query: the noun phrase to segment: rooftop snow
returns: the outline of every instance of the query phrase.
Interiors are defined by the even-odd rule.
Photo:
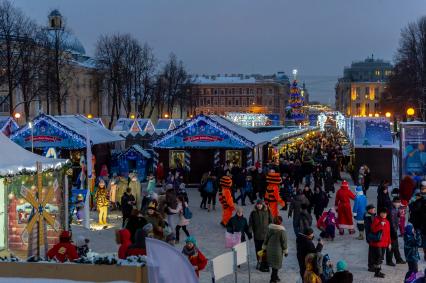
[[[201,77],[194,77],[192,83],[195,84],[252,84],[257,82],[257,80],[253,77],[246,78],[246,77],[242,78],[238,76],[222,76],[214,77],[214,79],[210,77],[209,78],[200,76]]]
[[[54,116],[54,118],[60,123],[69,128],[75,132],[83,136],[86,136],[88,130],[91,141],[92,141],[93,145],[99,144],[108,143],[119,141],[122,141],[123,139],[117,135],[116,135],[111,131],[103,127],[96,122],[89,119],[84,116],[80,115],[65,115],[61,116]]]

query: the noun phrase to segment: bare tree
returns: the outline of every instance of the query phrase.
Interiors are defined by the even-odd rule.
[[[166,110],[169,115],[172,116],[175,103],[179,102],[179,106],[182,113],[184,108],[187,104],[187,92],[188,76],[182,61],[178,61],[176,55],[172,53],[169,58],[169,60],[163,68],[162,75],[166,82],[166,91],[165,98]]]
[[[19,86],[22,95],[24,108],[24,112],[27,122],[30,116],[30,107],[33,102],[37,100],[41,103],[39,95],[44,89],[41,79],[42,77],[42,73],[46,58],[42,43],[43,41],[42,34],[37,26],[34,25],[32,28],[28,29],[28,32],[23,39],[23,55],[19,63]]]
[[[0,84],[6,84],[8,89],[8,96],[0,101],[0,105],[7,102],[9,106],[9,111],[12,116],[15,106],[14,93],[19,84],[19,63],[21,60],[24,53],[25,42],[25,38],[28,33],[28,31],[33,24],[22,12],[22,11],[12,6],[12,4],[8,1],[2,1],[0,4],[0,65],[1,69],[0,76]]]
[[[412,106],[420,110],[424,121],[426,118],[426,32],[426,15],[414,23],[410,23],[407,27],[402,30],[399,48],[395,57],[396,62],[393,75],[390,77],[389,88],[389,93],[385,96],[383,102],[386,106],[386,110],[391,110],[395,113],[403,114],[405,107]]]

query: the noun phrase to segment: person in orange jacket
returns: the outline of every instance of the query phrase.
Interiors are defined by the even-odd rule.
[[[280,174],[275,172],[269,172],[266,178],[268,183],[265,196],[265,202],[268,206],[272,216],[272,218],[278,217],[279,215],[278,206],[278,202],[283,208],[285,204],[285,203],[281,198],[279,194],[279,185],[281,184],[282,180]]]
[[[222,220],[220,224],[225,227],[232,216],[233,212],[235,208],[234,203],[231,192],[232,183],[232,179],[228,176],[223,176],[220,180],[220,185],[222,189],[222,190],[219,195],[219,200],[222,206]]]

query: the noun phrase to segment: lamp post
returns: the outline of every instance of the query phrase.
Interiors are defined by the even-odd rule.
[[[33,137],[34,139],[33,130],[33,123],[31,122],[29,122],[28,125],[31,130],[31,151],[34,152],[34,144]]]

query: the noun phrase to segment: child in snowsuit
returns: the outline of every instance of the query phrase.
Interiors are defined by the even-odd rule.
[[[84,197],[82,194],[78,194],[77,196],[77,200],[75,204],[76,214],[77,222],[79,225],[83,221],[84,215]]]
[[[404,240],[404,252],[408,266],[408,272],[406,273],[405,280],[409,278],[413,273],[418,273],[418,262],[420,259],[418,248],[422,246],[422,241],[421,234],[415,231],[413,225],[409,224],[405,227]]]
[[[357,227],[359,231],[359,236],[356,238],[359,240],[364,240],[364,232],[365,228],[364,221],[364,217],[366,210],[367,203],[367,199],[365,195],[364,196],[363,188],[359,185],[356,189],[356,196],[354,201],[353,210],[353,215],[357,223]]]
[[[197,247],[197,243],[194,237],[191,236],[186,239],[186,244],[183,248],[182,253],[187,257],[190,262],[194,267],[196,275],[199,277],[199,272],[205,268],[207,264],[207,260],[206,258]]]
[[[333,208],[332,208],[327,211],[323,213],[317,222],[317,228],[321,230],[320,237],[323,238],[330,240],[334,240],[335,236],[336,222],[336,216]]]

